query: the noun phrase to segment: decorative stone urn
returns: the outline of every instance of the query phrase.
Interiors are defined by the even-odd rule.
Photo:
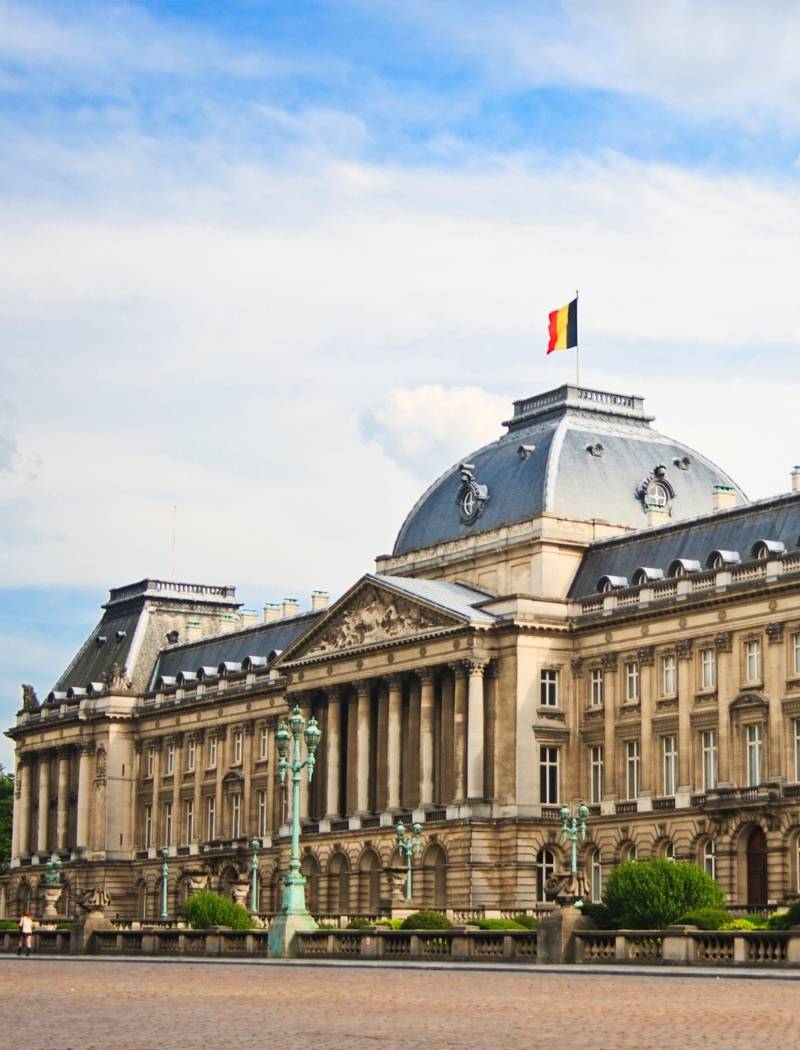
[[[58,911],[57,906],[62,894],[62,885],[44,885],[42,889],[43,908],[42,919],[54,919],[58,917]]]
[[[250,890],[250,884],[248,880],[241,880],[232,884],[231,889],[234,902],[246,908],[248,907],[248,897]]]

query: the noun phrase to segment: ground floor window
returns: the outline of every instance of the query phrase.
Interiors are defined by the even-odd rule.
[[[549,878],[555,874],[555,856],[552,850],[544,848],[539,851],[536,860],[537,886],[537,901],[544,902],[548,900],[545,891],[545,886]]]

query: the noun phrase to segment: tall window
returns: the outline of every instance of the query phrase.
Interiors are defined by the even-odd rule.
[[[662,659],[662,694],[666,696],[674,695],[676,691],[676,658],[675,654],[667,654]]]
[[[144,845],[146,849],[148,849],[153,846],[152,805],[149,804],[144,807]]]
[[[800,631],[792,634],[791,638],[792,642],[793,662],[794,675],[800,675]]]
[[[714,879],[716,876],[716,859],[714,842],[710,839],[705,842],[703,849],[703,855],[702,860],[704,871]]]
[[[164,804],[164,841],[165,845],[172,845],[173,819],[173,809],[171,801]]]
[[[540,672],[540,702],[541,706],[558,706],[558,670],[545,669]]]
[[[591,881],[591,898],[593,902],[599,902],[602,898],[602,863],[600,849],[595,849],[591,855],[591,869],[590,873]]]
[[[210,796],[207,800],[206,805],[206,814],[207,836],[208,840],[212,840],[216,838],[216,804],[214,796]]]
[[[538,853],[536,859],[537,901],[542,902],[547,900],[545,889],[546,882],[555,873],[555,856],[551,849],[543,848]]]
[[[795,780],[800,782],[800,719],[794,719],[794,745],[795,767]]]
[[[625,665],[626,695],[626,700],[630,702],[639,700],[639,665],[637,661],[628,661]]]
[[[257,833],[259,837],[263,838],[267,833],[267,790],[261,789],[256,792],[257,808],[257,825],[258,829]]]
[[[663,791],[665,796],[671,796],[675,794],[677,771],[677,741],[674,735],[662,737],[663,755]]]
[[[266,726],[261,726],[259,734],[259,759],[264,760],[268,758],[268,731]]]
[[[596,745],[590,748],[590,797],[593,804],[601,803],[603,791],[603,767],[604,751],[603,746]]]
[[[155,764],[155,748],[149,747],[147,750],[147,759],[146,763],[147,777],[153,777]]]
[[[196,755],[196,741],[191,737],[188,741],[186,759],[187,771],[192,771],[195,769]]]
[[[603,704],[603,672],[601,668],[595,668],[591,670],[591,676],[590,680],[591,686],[590,701],[592,706],[599,706]]]
[[[639,740],[626,741],[626,776],[627,798],[630,800],[637,799],[639,792],[639,767],[640,763],[639,746]]]
[[[216,768],[217,762],[217,737],[212,735],[209,739],[208,744],[208,768]]]
[[[173,774],[175,766],[175,745],[171,743],[167,745],[166,754],[166,774]]]
[[[716,684],[716,651],[712,648],[706,648],[701,650],[700,654],[701,674],[701,688],[707,690],[715,688]]]
[[[241,834],[241,797],[238,793],[231,796],[231,833],[233,838],[238,838]]]
[[[194,804],[192,798],[185,801],[185,826],[186,842],[190,843],[194,842]]]
[[[745,642],[745,668],[746,680],[749,682],[757,682],[761,680],[761,644],[759,639],[751,639]]]
[[[708,791],[716,788],[717,782],[717,730],[709,730],[702,733],[703,790]]]
[[[763,738],[763,729],[761,724],[747,725],[746,741],[748,786],[756,786],[762,782]]]
[[[550,746],[540,746],[540,799],[542,804],[556,804],[559,800],[558,794],[559,748]]]

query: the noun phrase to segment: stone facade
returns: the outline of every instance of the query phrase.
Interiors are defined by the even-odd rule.
[[[245,628],[232,590],[149,581],[113,592],[102,622],[73,665],[110,643],[110,617],[128,615],[135,636],[124,662],[95,682],[68,683],[69,671],[42,705],[30,691],[11,731],[17,749],[12,869],[0,878],[0,905],[9,916],[40,900],[45,863],[54,851],[64,860],[63,914],[88,887],[103,886],[119,918],[158,917],[161,846],[169,847],[170,915],[189,892],[203,885],[231,893],[248,877],[250,838],[259,837],[260,911],[274,911],[289,857],[287,799],[276,778],[275,733],[279,721],[294,704],[317,719],[323,734],[314,781],[302,794],[303,858],[311,909],[318,914],[376,914],[391,897],[387,868],[398,866],[393,826],[399,816],[424,824],[415,898],[457,912],[530,910],[542,904],[544,880],[567,860],[560,838],[560,804],[584,798],[590,806],[590,833],[580,857],[595,898],[615,863],[655,855],[695,861],[713,872],[734,905],[785,902],[800,888],[800,492],[762,503],[723,506],[685,525],[676,520],[635,532],[614,523],[571,520],[550,513],[378,559],[378,573],[365,576],[330,608]],[[656,542],[658,562],[622,577],[617,566]],[[715,537],[738,543],[737,559],[712,556],[732,554]],[[598,586],[577,586],[596,564]]]

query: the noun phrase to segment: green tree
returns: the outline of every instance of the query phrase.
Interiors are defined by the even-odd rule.
[[[10,861],[11,849],[14,779],[13,774],[9,773],[0,763],[0,864]]]
[[[653,858],[648,861],[623,863],[614,870],[610,876],[604,900],[618,928],[641,929],[660,929],[675,922],[687,912],[709,908],[719,909],[724,907],[724,896],[719,886],[703,869],[694,864]]]

